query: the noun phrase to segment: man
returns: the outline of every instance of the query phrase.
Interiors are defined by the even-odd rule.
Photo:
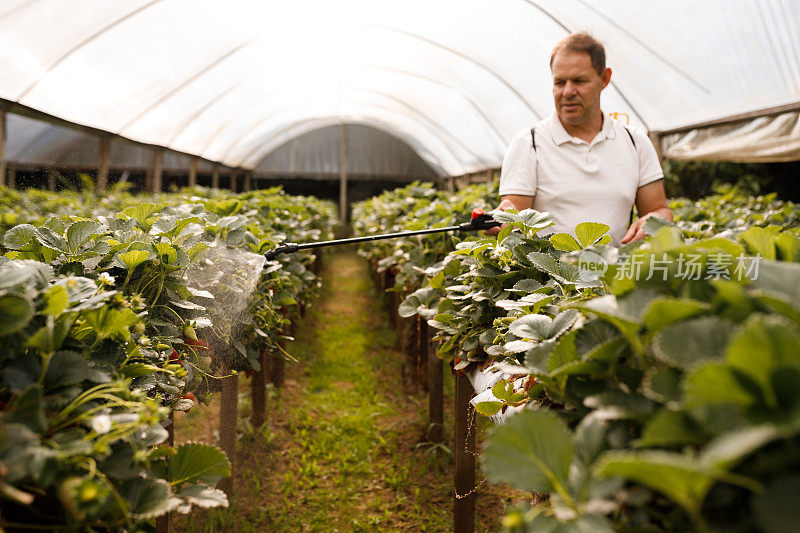
[[[514,138],[503,161],[500,184],[501,210],[511,208],[519,210],[531,208],[552,213],[556,223],[553,231],[573,233],[577,224],[586,221],[602,222],[609,225],[613,244],[618,245],[644,238],[643,226],[648,217],[657,216],[672,220],[672,213],[667,204],[663,183],[663,173],[654,148],[646,134],[630,130],[608,116],[600,109],[600,94],[610,83],[611,69],[605,66],[605,52],[601,43],[584,32],[569,36],[558,43],[553,50],[550,64],[552,73],[555,110],[551,116],[537,123],[533,129],[524,131]],[[640,218],[628,228],[631,210],[635,202]]]

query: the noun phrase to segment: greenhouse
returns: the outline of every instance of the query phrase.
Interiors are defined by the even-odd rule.
[[[609,0],[383,1],[1,0],[0,19],[0,531],[564,531],[792,531],[800,515],[800,230],[800,0]]]

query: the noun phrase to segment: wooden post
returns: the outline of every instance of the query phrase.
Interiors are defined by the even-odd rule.
[[[106,136],[100,136],[100,158],[97,176],[96,188],[98,193],[105,193],[108,189],[108,181],[110,165],[110,138]]]
[[[285,368],[285,360],[276,354],[271,357],[272,361],[270,371],[270,381],[278,388],[282,387],[284,382]],[[281,338],[279,341],[280,345],[285,348],[286,344],[285,339]]]
[[[197,176],[198,162],[197,158],[193,157],[190,162],[189,169],[188,180],[187,187],[196,187],[197,183]]]
[[[253,373],[251,380],[252,410],[251,422],[254,427],[260,427],[266,420],[266,391],[265,386],[267,369],[266,368],[267,354],[263,351],[259,358],[260,369]]]
[[[55,191],[56,185],[56,171],[53,169],[48,169],[47,173],[47,177],[48,181],[47,184],[49,192],[50,191]]]
[[[220,447],[226,454],[231,464],[232,469],[235,462],[235,457],[238,413],[238,374],[234,374],[221,379],[222,383],[222,390],[220,396],[220,422],[219,431]],[[233,474],[232,476],[221,479],[218,484],[219,488],[225,492],[230,496],[233,489]]]
[[[346,127],[343,123],[341,126],[341,152],[340,175],[340,219],[343,227],[346,227],[347,217],[347,138]]]
[[[454,533],[473,533],[474,529],[475,507],[475,458],[474,454],[475,446],[475,428],[471,427],[474,423],[474,410],[470,402],[474,392],[468,378],[460,372],[456,372],[455,381],[455,430],[453,451],[454,455],[454,486],[455,490],[454,501]]]
[[[16,167],[12,164],[7,164],[7,187],[12,188],[16,188]]]
[[[0,186],[8,186],[7,173],[6,150],[7,126],[6,124],[7,120],[7,115],[5,110],[0,110]]]
[[[156,527],[157,533],[171,533],[172,529],[171,514],[167,513],[156,518]],[[169,423],[167,427],[168,434],[167,445],[174,448],[175,442],[175,436],[174,411],[172,411],[168,417]],[[169,458],[167,458],[167,462],[169,462]]]
[[[220,174],[219,166],[215,164],[213,167],[212,171],[211,186],[214,190],[219,188],[219,184]]]
[[[428,327],[427,320],[423,319],[420,315],[417,315],[416,332],[416,372],[417,380],[421,386],[424,392],[428,392],[428,341]]]
[[[152,153],[152,177],[149,191],[155,193],[160,193],[162,190],[162,174],[163,170],[162,166],[163,160],[163,151],[160,149],[154,149]]]
[[[230,174],[229,184],[229,188],[232,193],[236,193],[237,191],[237,178],[238,172],[234,170],[232,170]]]
[[[243,192],[247,192],[251,191],[252,187],[252,171],[246,171],[244,175]]]
[[[455,183],[455,177],[451,176],[447,178],[448,182],[447,183],[447,191],[453,194],[456,190]]]
[[[443,361],[435,354],[435,347],[432,340],[434,333],[430,328],[426,328],[426,338],[429,397],[429,427],[428,440],[435,442],[443,442],[444,415],[443,372]]]

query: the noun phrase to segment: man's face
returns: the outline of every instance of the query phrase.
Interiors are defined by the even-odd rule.
[[[562,50],[553,58],[552,67],[554,100],[557,113],[563,124],[578,127],[586,125],[600,112],[600,93],[610,82],[611,70],[606,68],[601,77],[592,65],[590,56],[585,53],[574,52],[569,50]]]

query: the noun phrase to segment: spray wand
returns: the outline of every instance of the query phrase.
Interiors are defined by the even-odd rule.
[[[500,226],[500,222],[495,221],[492,216],[480,209],[476,209],[472,212],[470,221],[458,225],[403,232],[367,236],[300,244],[292,243],[287,243],[263,254],[268,261],[274,260],[278,255],[286,253],[294,253],[301,250],[324,247],[403,237],[453,231],[478,231]]]

